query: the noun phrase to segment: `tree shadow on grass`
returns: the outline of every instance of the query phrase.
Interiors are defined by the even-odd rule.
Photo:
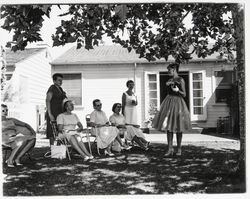
[[[21,167],[7,168],[4,164],[3,169],[5,176],[3,184],[3,194],[6,196],[28,196],[61,195],[102,195],[125,194],[163,194],[186,193],[241,193],[245,192],[245,179],[232,173],[232,169],[237,165],[238,155],[238,150],[226,149],[216,150],[211,147],[189,145],[183,146],[183,152],[181,157],[164,158],[166,145],[162,144],[152,144],[152,148],[145,153],[136,147],[115,157],[108,157],[100,156],[93,160],[86,162],[78,156],[74,155],[70,162],[68,159],[60,160],[42,157],[49,149],[48,147],[36,148],[32,151],[32,155],[37,161],[31,162],[27,159],[24,160],[25,166]]]

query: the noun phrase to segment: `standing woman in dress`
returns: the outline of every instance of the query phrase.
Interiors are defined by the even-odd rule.
[[[185,83],[182,77],[178,76],[178,72],[179,66],[177,63],[172,63],[168,65],[168,74],[173,77],[166,82],[167,90],[167,95],[160,107],[160,109],[153,120],[153,127],[157,129],[162,131],[162,130],[166,131],[167,135],[168,147],[168,152],[164,155],[167,157],[172,156],[174,152],[173,145],[173,134],[176,133],[177,145],[177,151],[176,155],[181,157],[181,151],[182,133],[191,129],[191,125],[189,112],[185,102],[183,98],[186,96]]]
[[[136,107],[138,103],[136,94],[133,91],[135,85],[133,80],[128,80],[126,84],[126,85],[128,89],[127,91],[123,93],[122,98],[122,114],[124,115],[126,123],[127,124],[137,125],[137,109]]]
[[[47,92],[46,99],[46,106],[47,110],[46,114],[47,130],[47,139],[50,139],[50,145],[53,145],[54,143],[54,138],[52,128],[50,122],[52,121],[56,121],[57,116],[62,113],[63,113],[63,101],[66,97],[66,94],[61,87],[63,79],[63,75],[58,73],[56,73],[52,76],[54,84],[50,86]]]

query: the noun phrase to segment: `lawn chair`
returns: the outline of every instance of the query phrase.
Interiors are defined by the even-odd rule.
[[[94,140],[95,143],[97,139],[97,137],[98,136],[93,134],[93,129],[90,125],[90,114],[87,114],[85,117],[87,129],[86,127],[87,132],[88,130],[88,135],[90,135],[89,138],[92,137],[96,138]],[[100,152],[98,146],[97,147],[97,152],[99,156],[100,154]],[[90,149],[91,151],[91,146]],[[91,153],[92,155],[92,152]]]

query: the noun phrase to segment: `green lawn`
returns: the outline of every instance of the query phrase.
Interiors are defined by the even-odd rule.
[[[146,153],[135,147],[129,151],[115,157],[108,157],[101,156],[89,162],[84,162],[78,155],[73,155],[71,162],[68,159],[60,160],[43,157],[44,153],[50,149],[47,147],[35,148],[31,154],[37,161],[30,162],[26,157],[23,162],[26,166],[15,168],[7,168],[4,164],[3,171],[5,176],[3,182],[3,192],[4,196],[33,196],[56,195],[89,195],[138,194],[163,194],[186,193],[241,193],[245,192],[245,179],[232,172],[232,168],[236,166],[239,151],[232,149],[216,148],[217,143],[210,143],[209,148],[202,144],[196,145],[191,144],[183,146],[183,154],[181,158],[164,158],[166,145],[153,143],[151,149]]]

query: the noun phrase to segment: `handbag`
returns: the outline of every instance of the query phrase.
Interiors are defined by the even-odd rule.
[[[65,159],[66,157],[67,146],[65,145],[51,145],[51,158],[61,159]]]

